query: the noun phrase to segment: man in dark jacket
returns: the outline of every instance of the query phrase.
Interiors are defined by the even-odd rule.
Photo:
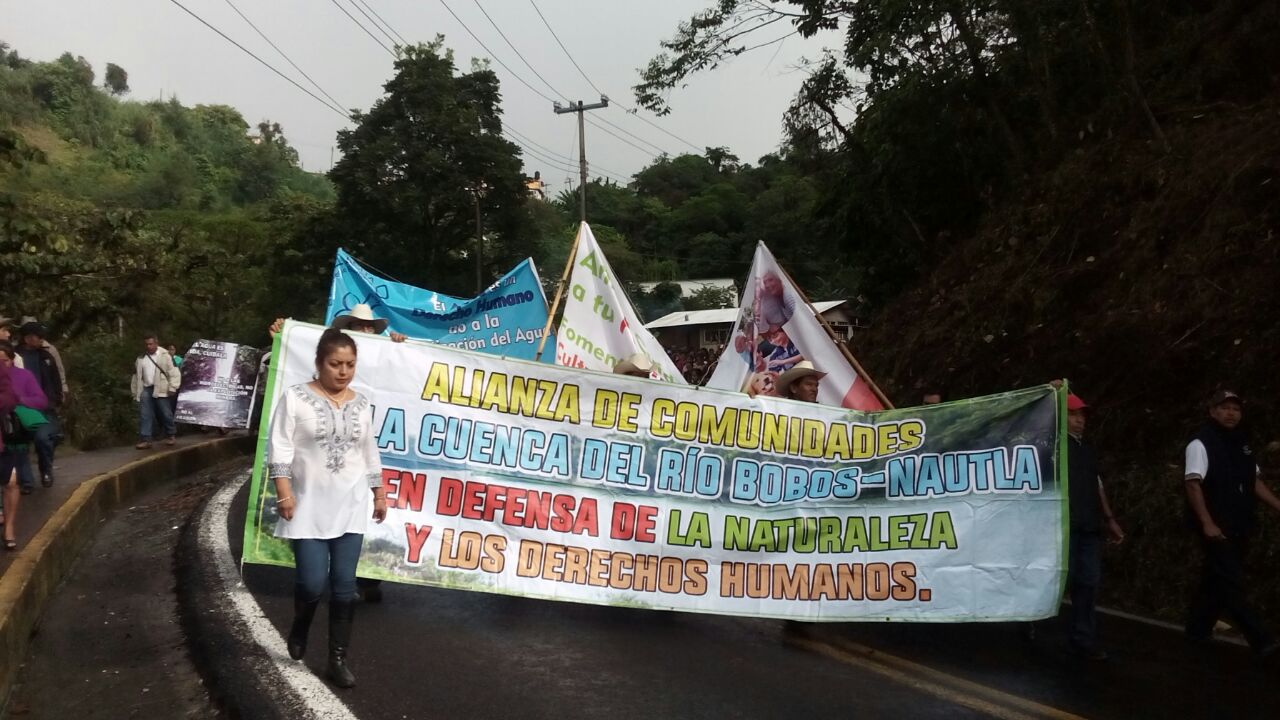
[[[37,322],[29,322],[22,325],[18,332],[23,344],[16,350],[23,360],[23,367],[36,376],[41,388],[50,403],[45,413],[49,422],[36,430],[34,440],[43,486],[48,487],[53,485],[54,452],[61,435],[57,412],[64,398],[62,378],[56,359],[45,347],[44,339],[47,333],[43,325]],[[32,489],[23,487],[22,494],[29,494]]]
[[[1220,390],[1210,400],[1209,418],[1186,447],[1184,474],[1189,520],[1196,529],[1204,557],[1201,579],[1192,601],[1185,630],[1189,640],[1200,642],[1209,640],[1220,614],[1227,612],[1258,655],[1264,657],[1274,654],[1280,647],[1247,602],[1244,578],[1244,564],[1250,538],[1255,525],[1255,511],[1258,500],[1280,512],[1280,501],[1260,479],[1261,473],[1248,442],[1248,435],[1242,427],[1243,405],[1239,396],[1230,390]]]
[[[1102,481],[1098,458],[1093,448],[1083,442],[1083,433],[1086,426],[1088,404],[1072,393],[1067,399],[1068,459],[1068,484],[1070,517],[1068,585],[1072,604],[1070,619],[1070,644],[1076,654],[1089,660],[1105,660],[1107,655],[1098,642],[1096,614],[1096,605],[1102,570],[1103,531],[1107,533],[1110,542],[1119,544],[1124,538],[1123,531],[1112,513]]]

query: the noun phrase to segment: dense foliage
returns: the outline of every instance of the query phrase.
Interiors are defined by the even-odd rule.
[[[1110,553],[1104,584],[1110,604],[1179,621],[1197,565],[1193,540],[1182,524],[1181,458],[1187,437],[1205,416],[1204,401],[1215,387],[1230,386],[1249,398],[1245,416],[1273,488],[1280,486],[1280,383],[1274,371],[1280,292],[1280,138],[1275,121],[1280,109],[1280,4],[1259,0],[786,0],[718,0],[679,27],[641,76],[636,98],[658,112],[678,112],[682,82],[788,32],[838,38],[838,49],[813,61],[785,118],[784,157],[820,177],[815,222],[824,252],[855,264],[856,290],[874,301],[873,328],[857,339],[859,357],[895,401],[912,405],[928,387],[954,398],[995,392],[1066,376],[1094,407],[1089,434],[1102,452],[1111,498],[1130,537]],[[1261,570],[1280,556],[1280,522],[1264,521],[1255,544]],[[1280,621],[1280,586],[1268,578],[1256,588],[1273,620]]]
[[[186,107],[177,100],[137,102],[118,99],[128,91],[126,70],[108,63],[101,88],[89,61],[66,53],[52,62],[33,62],[0,45],[0,277],[4,277],[0,311],[9,316],[33,315],[46,322],[68,359],[72,387],[69,428],[77,441],[90,445],[128,434],[133,426],[127,376],[142,333],[152,329],[180,348],[200,337],[255,343],[265,341],[264,323],[278,294],[268,275],[303,219],[333,199],[332,187],[324,177],[303,172],[279,125],[264,121],[253,127],[233,108],[219,105]]]

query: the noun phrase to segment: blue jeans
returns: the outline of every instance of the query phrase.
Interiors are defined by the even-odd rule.
[[[356,593],[356,569],[362,549],[363,534],[348,533],[336,538],[326,539],[293,539],[292,544],[295,557],[296,575],[295,583],[301,595],[307,602],[319,600],[323,594],[327,578],[332,594],[332,601],[339,602],[355,601]]]
[[[176,430],[170,398],[158,398],[153,395],[153,387],[144,387],[140,396],[140,429],[139,436],[142,441],[151,441],[153,436],[153,429],[157,415],[160,421],[161,429],[167,439],[176,436]]]
[[[18,478],[19,484],[22,488],[34,488],[35,484],[35,478],[31,468],[29,447],[16,447],[14,450],[14,463]]]
[[[34,430],[34,436],[32,444],[35,446],[39,468],[42,475],[52,476],[53,470],[55,449],[62,436],[60,423],[55,410],[51,408],[43,412],[48,421],[46,424],[40,426]]]

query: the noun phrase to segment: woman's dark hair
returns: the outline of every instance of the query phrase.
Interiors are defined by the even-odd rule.
[[[323,332],[317,345],[315,362],[318,368],[326,358],[340,348],[349,348],[353,354],[358,354],[356,343],[350,335],[338,329],[330,328]]]
[[[0,353],[7,355],[10,360],[15,359],[16,353],[13,344],[7,341],[0,341]]]

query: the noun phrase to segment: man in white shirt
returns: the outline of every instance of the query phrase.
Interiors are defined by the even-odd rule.
[[[158,418],[167,446],[175,443],[176,429],[170,395],[176,395],[181,384],[181,376],[168,351],[160,347],[154,333],[144,337],[144,352],[135,359],[135,372],[131,382],[133,397],[139,403],[140,415],[139,441],[135,447],[139,449],[148,449],[152,446],[153,430]]]
[[[1209,418],[1186,447],[1184,473],[1189,522],[1197,530],[1204,557],[1201,581],[1192,601],[1185,630],[1188,638],[1197,642],[1208,641],[1219,616],[1225,611],[1245,636],[1254,652],[1263,657],[1274,654],[1280,647],[1247,602],[1244,569],[1249,541],[1255,526],[1255,509],[1259,500],[1280,513],[1280,501],[1261,480],[1261,473],[1242,427],[1243,405],[1239,395],[1227,389],[1214,394],[1209,405]]]

